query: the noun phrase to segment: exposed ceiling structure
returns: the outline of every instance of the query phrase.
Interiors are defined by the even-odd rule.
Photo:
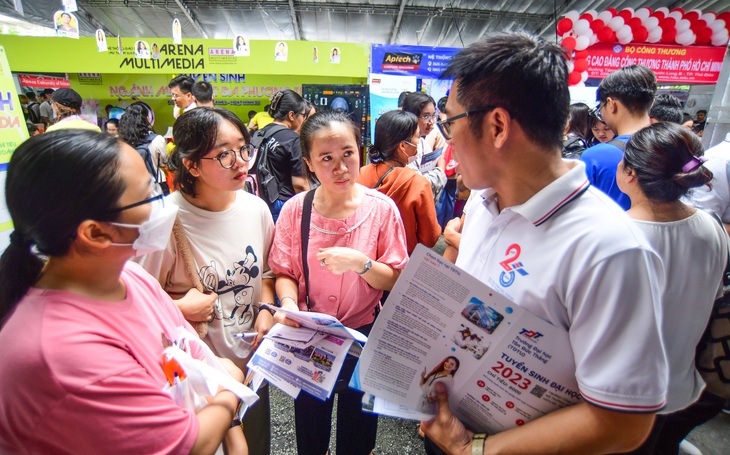
[[[490,31],[523,30],[554,39],[555,20],[571,10],[582,12],[593,9],[599,12],[611,7],[618,9],[647,7],[654,9],[663,6],[670,8],[699,9],[703,12],[721,12],[730,10],[729,0],[651,1],[527,0],[364,0],[360,2],[301,0],[248,1],[230,0],[77,0],[81,36],[92,36],[97,28],[102,28],[110,35],[129,37],[170,37],[173,18],[179,18],[184,38],[206,38],[231,39],[238,35],[264,40],[298,40],[459,47],[468,45]],[[52,14],[63,7],[61,0],[0,0],[0,13],[52,28]],[[14,2],[22,2],[24,17],[14,10]]]

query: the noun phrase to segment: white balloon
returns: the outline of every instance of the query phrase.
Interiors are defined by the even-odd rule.
[[[614,17],[610,11],[604,11],[599,14],[598,15],[598,19],[603,20],[604,24],[608,24],[611,20]]]
[[[572,10],[565,14],[565,17],[572,20],[573,22],[574,23],[578,21],[580,16],[579,12],[575,10]]]
[[[638,17],[639,18],[644,22],[650,15],[651,14],[649,9],[645,7],[641,7],[643,8],[639,8],[634,14],[634,17]]]
[[[585,71],[581,73],[581,83],[584,83],[588,78],[588,73],[589,72]]]
[[[584,35],[588,33],[588,32],[592,32],[589,21],[585,19],[579,19],[575,24],[573,28],[574,31],[579,35]]]
[[[585,83],[584,82],[580,82],[573,87],[585,87]]]
[[[714,20],[710,25],[709,23],[709,27],[713,32],[717,32],[722,30],[725,29],[725,21],[722,19],[718,19]]]
[[[727,41],[728,38],[730,34],[729,34],[727,30],[723,28],[723,29],[713,33],[711,39],[713,42],[717,40],[718,41],[723,41],[723,40]]]
[[[694,34],[691,30],[686,30],[681,33],[678,33],[675,40],[679,44],[685,46],[690,45],[695,43],[696,38]]]
[[[701,14],[700,19],[704,20],[708,25],[712,23],[716,18],[716,14],[712,12],[707,12],[709,13]]]
[[[617,16],[610,20],[611,21],[607,24],[611,29],[617,32],[619,29],[625,25],[625,22],[623,18],[619,16]]]
[[[643,21],[643,24],[649,32],[659,27],[659,19],[656,17],[651,16]]]
[[[630,43],[633,39],[633,34],[629,31],[629,35],[622,38],[619,38],[619,43],[624,44],[624,45]]]
[[[684,19],[677,21],[676,27],[677,33],[678,35],[690,29],[691,23],[689,20]]]
[[[598,14],[596,10],[592,9],[587,11],[586,10],[586,14],[592,15],[591,16],[593,20],[594,20],[598,18]]]
[[[584,50],[589,46],[590,42],[589,38],[585,35],[581,35],[576,38],[576,43],[575,50],[578,51]]]
[[[598,38],[596,34],[594,33],[590,35],[589,36],[589,46],[591,46],[597,43],[598,42]]]
[[[727,34],[722,37],[718,36],[718,37],[713,36],[711,40],[711,44],[714,46],[718,47],[727,45],[728,41],[728,37]]]
[[[649,34],[647,38],[647,42],[652,43],[656,43],[660,41],[661,39],[662,34],[663,30],[659,27],[656,28],[649,32]]]
[[[669,12],[668,16],[673,18],[677,21],[679,21],[683,19],[683,16],[681,12],[677,11],[674,11],[670,13]]]
[[[667,7],[660,7],[655,10],[657,12],[661,12],[663,13],[665,17],[669,14],[669,8]]]
[[[626,10],[630,11],[630,12],[632,16],[632,18],[635,14],[635,10],[634,9],[630,7],[623,8]]]
[[[573,72],[574,68],[574,64],[572,60],[568,61],[567,60],[568,74],[569,74]]]
[[[630,27],[631,26],[625,25],[619,29],[616,33],[617,38],[619,38],[619,40],[628,36],[632,36],[632,31]]]

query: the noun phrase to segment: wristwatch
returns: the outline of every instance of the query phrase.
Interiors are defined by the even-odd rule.
[[[474,434],[472,442],[472,452],[471,450],[472,455],[482,455],[485,442],[488,434]]]
[[[362,275],[364,274],[370,270],[372,266],[372,260],[369,258],[368,258],[365,263],[363,270],[360,272],[356,272],[360,275]]]

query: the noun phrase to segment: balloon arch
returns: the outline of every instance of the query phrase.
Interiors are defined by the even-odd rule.
[[[686,11],[681,8],[670,9],[661,7],[652,12],[651,8],[643,7],[638,9],[626,8],[620,11],[610,8],[600,13],[592,9],[582,14],[577,11],[569,11],[557,24],[557,33],[561,38],[561,44],[572,53],[572,58],[569,62],[569,85],[579,85],[587,79],[588,60],[588,48],[597,43],[643,43],[688,46],[709,46],[722,47],[728,44],[730,33],[730,11],[721,13],[709,12],[704,14],[699,10]]]

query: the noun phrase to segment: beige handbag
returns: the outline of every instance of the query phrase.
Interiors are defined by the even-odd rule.
[[[173,227],[173,236],[178,250],[183,260],[186,275],[194,288],[201,292],[207,292],[202,283],[197,271],[190,244],[178,215],[175,220]],[[188,321],[196,331],[200,338],[204,338],[207,334],[208,328],[208,321]]]

